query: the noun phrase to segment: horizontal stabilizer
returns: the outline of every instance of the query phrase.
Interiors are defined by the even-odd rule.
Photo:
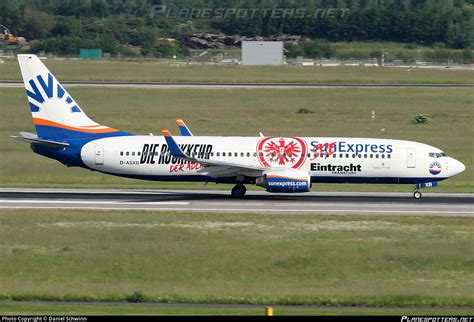
[[[43,139],[39,139],[37,135],[32,133],[25,132],[21,132],[20,131],[19,136],[10,136],[10,137],[31,143],[40,145],[45,147],[54,149],[58,149],[69,146],[69,144],[67,143],[48,140]]]

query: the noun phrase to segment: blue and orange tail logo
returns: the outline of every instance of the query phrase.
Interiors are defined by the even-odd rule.
[[[51,140],[61,141],[68,138],[82,138],[111,136],[130,135],[130,134],[97,123],[90,119],[54,76],[41,61],[37,56],[26,54],[19,54],[18,59],[30,108],[39,139],[40,138],[47,138]]]

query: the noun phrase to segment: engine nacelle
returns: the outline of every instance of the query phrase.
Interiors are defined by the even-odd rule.
[[[256,185],[266,188],[266,191],[274,193],[288,193],[309,192],[311,187],[311,180],[309,172],[296,170],[271,170],[264,173],[262,177],[256,179]]]

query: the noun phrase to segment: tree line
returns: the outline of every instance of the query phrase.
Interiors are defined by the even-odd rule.
[[[139,46],[143,55],[185,55],[189,52],[181,40],[185,35],[195,32],[223,33],[231,35],[264,36],[287,34],[328,41],[387,41],[442,46],[455,49],[472,49],[474,45],[474,5],[468,0],[259,0],[78,0],[1,0],[0,5],[0,24],[8,26],[12,32],[31,41],[33,50],[65,54],[77,54],[79,48],[101,48],[104,52],[132,54],[130,47]],[[177,43],[169,43],[159,38],[177,38]]]

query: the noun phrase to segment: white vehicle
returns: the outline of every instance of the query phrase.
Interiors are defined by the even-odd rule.
[[[29,142],[34,152],[56,160],[68,166],[76,166],[113,175],[131,178],[160,181],[194,181],[236,184],[230,195],[237,198],[244,197],[246,190],[244,184],[255,184],[265,188],[269,192],[280,192],[293,193],[310,191],[312,182],[329,183],[363,183],[412,184],[416,186],[414,198],[421,198],[420,188],[437,186],[437,182],[464,172],[465,166],[436,147],[410,141],[364,138],[319,137],[248,137],[194,136],[181,119],[177,120],[182,136],[172,137],[167,129],[162,130],[164,136],[152,136],[136,135],[98,124],[90,119],[38,58],[34,55],[18,55],[22,75],[37,134],[21,132],[16,138]]]

